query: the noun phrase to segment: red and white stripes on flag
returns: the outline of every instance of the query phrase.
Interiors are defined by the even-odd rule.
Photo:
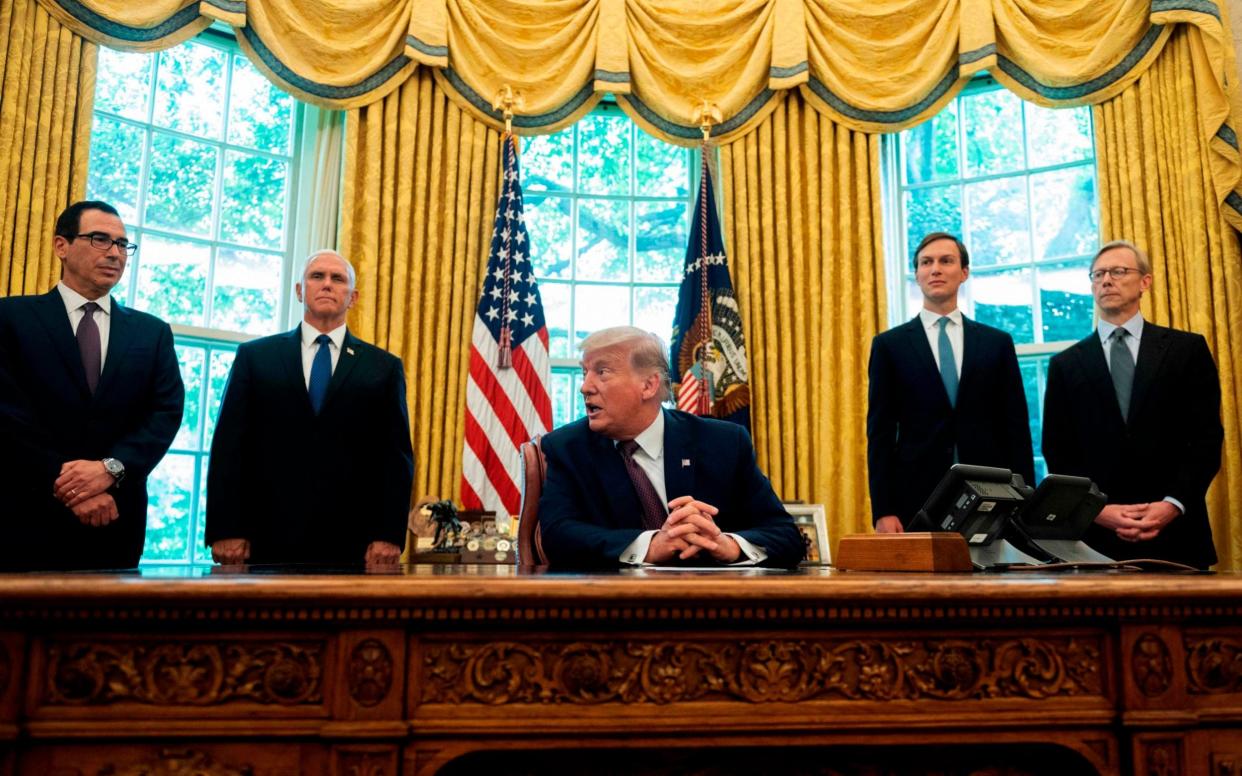
[[[521,444],[551,429],[549,338],[540,296],[530,259],[530,248],[523,212],[523,203],[514,136],[504,136],[504,180],[498,203],[484,284],[473,327],[467,393],[461,500],[465,510],[493,510],[498,517],[517,514],[520,503]]]

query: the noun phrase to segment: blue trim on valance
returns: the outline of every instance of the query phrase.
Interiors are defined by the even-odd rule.
[[[628,83],[631,81],[629,72],[622,72],[610,71],[599,69],[594,70],[594,80],[598,81],[602,81],[610,83]]]
[[[440,57],[447,57],[449,52],[448,46],[435,46],[424,42],[412,34],[407,34],[406,40],[406,44],[418,51],[429,56]]]
[[[808,86],[814,94],[826,103],[834,110],[842,115],[855,120],[876,123],[900,124],[913,118],[925,111],[945,95],[959,79],[960,69],[955,64],[927,95],[917,103],[905,108],[889,111],[866,110],[858,108],[848,103],[827,88],[823,83],[812,77],[808,82]]]
[[[555,124],[569,117],[594,95],[593,83],[587,83],[565,103],[551,111],[537,115],[514,115],[511,120],[514,127],[537,129]],[[477,109],[494,120],[500,122],[504,120],[503,115],[493,109],[490,101],[485,100],[463,81],[459,75],[449,67],[439,70],[454,89]]]
[[[133,43],[146,43],[159,40],[173,34],[201,18],[197,4],[186,6],[154,27],[146,28],[134,27],[118,23],[96,13],[75,0],[59,0],[58,3],[61,8],[86,26],[112,39]]]
[[[786,78],[808,71],[809,65],[808,61],[803,61],[795,65],[786,67],[770,67],[769,74],[769,78]]]
[[[413,60],[403,54],[396,56],[379,70],[356,84],[345,86],[336,86],[319,83],[294,73],[271,52],[252,28],[248,26],[238,30],[265,66],[279,78],[302,92],[324,99],[343,100],[366,94],[376,89],[392,78]]]
[[[661,131],[670,136],[686,139],[698,139],[702,137],[702,129],[697,126],[681,125],[658,116],[638,98],[631,94],[624,97],[632,105],[642,118]],[[737,114],[725,121],[712,127],[711,136],[720,136],[735,130],[747,122],[771,99],[775,96],[776,92],[770,89],[765,89],[754,98]]]
[[[998,57],[998,65],[1000,69],[1024,87],[1044,98],[1057,101],[1077,100],[1109,87],[1126,76],[1153,47],[1164,29],[1164,25],[1152,25],[1139,42],[1118,64],[1102,75],[1081,84],[1063,87],[1057,87],[1046,85],[1038,81],[1012,61],[1002,55]]]
[[[1217,130],[1216,135],[1235,150],[1239,149],[1237,135],[1228,124],[1224,124]]]

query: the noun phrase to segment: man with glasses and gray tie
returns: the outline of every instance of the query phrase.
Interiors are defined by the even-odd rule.
[[[793,567],[803,559],[806,550],[802,536],[757,465],[751,439],[743,426],[662,407],[670,399],[669,368],[663,344],[656,335],[630,326],[599,330],[582,341],[583,395],[587,416],[544,435],[541,446],[547,462],[547,474],[538,507],[543,547],[553,568],[613,568],[623,565],[761,565]]]
[[[869,481],[874,526],[878,532],[902,533],[953,462],[1005,468],[1022,475],[1029,484],[1033,479],[1033,457],[1026,398],[1011,335],[964,317],[958,306],[958,290],[969,276],[969,254],[964,244],[952,234],[938,231],[924,236],[914,253],[913,264],[924,307],[913,320],[878,334],[873,340],[868,368],[869,394],[867,425]]]
[[[1103,554],[1117,559],[1158,558],[1206,569],[1217,561],[1206,506],[1206,491],[1220,467],[1223,430],[1220,418],[1221,393],[1217,368],[1203,336],[1145,322],[1139,302],[1153,282],[1149,260],[1142,250],[1128,241],[1113,241],[1103,246],[1092,261],[1090,277],[1099,318],[1098,330],[1051,359],[1047,378],[1043,426],[1043,452],[1050,472],[1090,477],[1108,497],[1109,502],[1096,518],[1085,541]]]
[[[390,565],[398,562],[405,536],[413,476],[413,464],[403,366],[399,358],[354,336],[346,328],[347,313],[358,297],[354,268],[336,251],[321,250],[308,257],[295,292],[304,309],[301,323],[291,331],[248,342],[238,348],[225,391],[211,446],[206,511],[206,542],[218,563],[361,565]]]
[[[184,393],[169,324],[151,315],[122,307],[109,293],[122,278],[128,259],[136,252],[116,209],[103,201],[82,201],[69,206],[57,218],[51,247],[61,263],[61,280],[48,294],[0,298],[0,456],[0,469],[6,486],[0,560],[1,569],[72,569],[136,567],[144,547],[147,510],[146,478],[166,453],[181,423]]]

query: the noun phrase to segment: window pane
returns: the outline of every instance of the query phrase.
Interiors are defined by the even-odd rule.
[[[284,221],[288,165],[285,161],[230,151],[225,155],[224,196],[221,212],[220,239],[273,250],[282,250],[285,227]]]
[[[552,374],[552,388],[551,397],[553,409],[553,428],[557,428],[585,414],[584,405],[579,392],[581,384],[581,373],[576,369],[570,370],[554,370]]]
[[[230,370],[234,361],[236,352],[233,348],[228,350],[213,348],[210,355],[209,380],[207,388],[207,421],[205,427],[203,448],[209,452],[219,411]]]
[[[1040,258],[1051,258],[1095,253],[1099,243],[1097,201],[1094,176],[1090,165],[1032,175],[1030,183],[1034,218],[1033,234],[1036,256]]]
[[[148,119],[151,80],[154,61],[154,56],[129,54],[101,46],[98,51],[98,66],[95,99],[95,110],[108,112],[144,122]]]
[[[205,353],[204,348],[177,344],[175,349],[185,390],[185,398],[182,423],[177,435],[170,447],[183,450],[199,450],[199,431],[201,416]]]
[[[210,549],[205,546],[205,522],[209,458],[205,456],[200,459],[199,491],[194,523],[194,532],[191,542],[192,562],[205,563],[212,562]]]
[[[1034,319],[1031,301],[1031,269],[1022,269],[988,274],[972,275],[969,283],[972,287],[973,306],[976,320],[1010,333],[1015,343],[1021,344],[1034,342]]]
[[[108,202],[117,208],[123,221],[128,225],[137,225],[139,189],[146,133],[143,129],[117,120],[96,115],[92,130],[89,169],[87,187],[90,197]]]
[[[901,134],[901,154],[904,161],[903,167],[906,183],[918,183],[955,178],[959,175],[957,101],[953,101],[930,121],[921,124]]]
[[[636,131],[636,158],[637,176],[635,193],[640,196],[659,197],[688,197],[690,182],[690,151],[659,140],[641,131]]]
[[[679,291],[678,287],[671,286],[667,287],[638,287],[634,289],[634,326],[659,335],[667,348],[670,343],[673,322]]]
[[[1041,455],[1041,415],[1042,401],[1039,389],[1041,384],[1038,363],[1032,359],[1021,359],[1019,363],[1026,401],[1034,454]]]
[[[1028,152],[1031,166],[1049,166],[1069,162],[1091,159],[1093,155],[1093,145],[1090,108],[1085,106],[1071,109],[1056,109],[1040,107],[1030,103],[1024,103],[1028,142]]]
[[[225,52],[213,47],[197,44],[188,44],[171,48],[160,53],[154,115],[154,124],[182,132],[210,138],[220,138],[223,127]]]
[[[599,194],[626,195],[630,194],[630,156],[632,132],[632,124],[627,117],[596,114],[591,114],[582,119],[578,124],[579,159],[578,164],[578,191],[586,193]]]
[[[931,232],[944,231],[960,235],[962,231],[961,200],[960,186],[953,185],[922,189],[906,192],[904,200],[907,227],[906,232],[906,248],[905,254],[908,259],[923,236]]]
[[[524,193],[524,216],[529,236],[533,267],[538,278],[569,278],[572,249],[570,212],[573,202],[567,197],[549,196]]]
[[[580,285],[575,288],[575,345],[593,332],[603,328],[621,325],[629,325],[631,322],[629,286],[623,285],[589,286]]]
[[[169,322],[202,327],[204,323],[206,278],[211,249],[204,244],[147,234],[144,238],[139,272],[136,306]]]
[[[218,152],[213,146],[156,132],[153,138],[150,166],[150,181],[146,204],[145,224],[204,237],[210,237],[213,196]]]
[[[966,142],[966,174],[971,177],[1020,170],[1024,165],[1021,99],[1003,88],[962,97]]]
[[[629,281],[630,277],[629,266],[629,203],[625,201],[583,199],[578,202],[578,252],[576,274],[577,279]]]
[[[668,202],[635,202],[636,233],[635,240],[635,280],[646,282],[680,282],[689,237],[690,219],[690,206],[684,200]]]
[[[148,521],[144,560],[180,560],[186,558],[190,539],[190,516],[193,497],[194,476],[196,459],[195,455],[170,453],[166,455],[149,477],[147,483],[149,500]]]
[[[1038,269],[1038,277],[1042,322],[1042,334],[1044,342],[1075,341],[1085,336],[1092,329],[1093,313],[1093,299],[1087,274],[1090,258]]]
[[[539,286],[541,299],[543,303],[545,318],[549,331],[549,350],[551,358],[577,358],[576,342],[571,342],[570,333],[570,313],[571,285],[564,283],[540,282]]]
[[[521,139],[521,173],[524,192],[540,190],[571,191],[573,186],[573,126],[552,135],[542,135]]]
[[[1029,261],[1029,237],[1030,231],[1024,178],[1017,177],[966,184],[969,231],[966,242],[971,254],[971,266],[987,266]]]
[[[215,266],[211,327],[252,334],[270,334],[277,330],[278,297],[281,286],[281,272],[283,257],[279,255],[220,247]]]
[[[292,97],[282,92],[241,55],[232,55],[231,60],[233,69],[229,96],[230,108],[228,142],[274,153],[287,154],[289,149],[294,103]]]

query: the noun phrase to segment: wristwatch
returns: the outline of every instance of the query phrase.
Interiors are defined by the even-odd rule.
[[[101,461],[105,468],[108,474],[114,478],[114,484],[119,485],[125,475],[125,468],[122,462],[115,458],[105,458]]]

